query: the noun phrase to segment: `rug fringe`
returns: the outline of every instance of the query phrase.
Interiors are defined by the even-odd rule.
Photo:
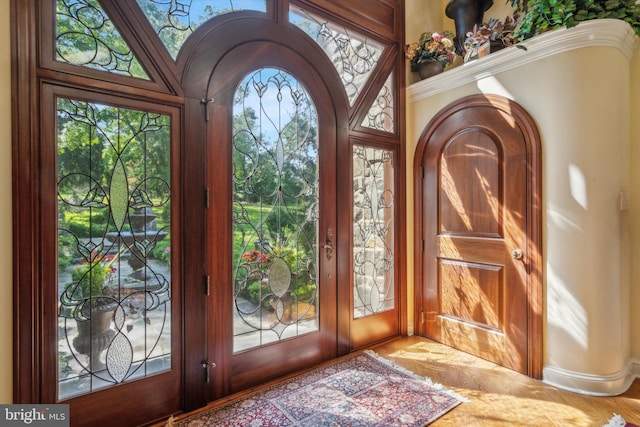
[[[614,412],[614,416],[610,419],[609,418],[608,423],[603,426],[604,427],[637,427],[636,425],[626,421],[623,417],[615,413]]]
[[[173,427],[174,425],[174,417],[172,414],[169,419],[167,421],[164,427]]]
[[[424,382],[436,389],[464,403],[469,401],[469,399],[442,385],[442,384],[433,382],[429,377],[421,376],[399,365],[392,361],[381,356],[374,351],[369,349],[364,351],[364,353],[396,370],[413,378]]]

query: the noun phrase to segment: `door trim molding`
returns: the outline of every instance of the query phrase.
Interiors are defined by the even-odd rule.
[[[426,325],[421,321],[424,303],[423,241],[423,178],[422,163],[433,134],[442,122],[452,114],[465,109],[477,107],[488,107],[495,108],[513,119],[514,125],[520,128],[526,146],[527,160],[527,183],[528,193],[526,197],[527,230],[527,245],[526,252],[530,261],[526,287],[528,296],[527,313],[527,373],[531,378],[542,379],[543,353],[543,311],[542,206],[541,140],[534,120],[519,104],[503,96],[491,94],[478,94],[464,97],[449,104],[439,111],[428,123],[418,140],[414,157],[414,217],[415,221],[414,260],[414,281],[415,293],[414,314],[416,321],[416,334],[424,336]]]

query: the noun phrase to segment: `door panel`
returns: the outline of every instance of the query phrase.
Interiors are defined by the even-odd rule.
[[[208,344],[216,362],[213,396],[217,397],[244,389],[337,355],[336,298],[336,282],[333,234],[336,226],[335,197],[335,170],[336,134],[335,117],[330,112],[330,99],[317,74],[294,52],[274,44],[260,42],[238,47],[223,59],[211,75],[209,97],[216,100],[208,127],[208,179],[216,209],[209,214],[209,269],[216,287],[207,307],[210,314]],[[230,166],[219,165],[219,159],[231,158]],[[248,60],[255,51],[261,52],[261,56]]]
[[[454,112],[440,123],[430,139],[423,165],[425,171],[424,188],[424,231],[426,246],[424,256],[426,333],[428,337],[524,373],[528,371],[527,313],[527,218],[526,214],[527,186],[527,148],[521,131],[498,110],[490,107],[476,107]],[[511,253],[518,250],[526,252],[523,259],[512,258]]]

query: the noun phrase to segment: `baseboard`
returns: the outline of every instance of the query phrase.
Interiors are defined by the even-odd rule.
[[[557,367],[545,366],[543,369],[543,383],[562,389],[583,394],[597,396],[614,396],[624,393],[631,385],[635,378],[640,378],[640,359],[630,359],[622,370],[616,373],[605,375],[600,375],[584,374],[566,370]]]

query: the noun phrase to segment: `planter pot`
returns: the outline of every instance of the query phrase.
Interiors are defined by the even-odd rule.
[[[87,320],[76,320],[78,334],[73,340],[73,347],[80,353],[89,357],[89,364],[93,372],[104,369],[105,365],[101,360],[102,353],[107,349],[115,335],[115,331],[111,328],[111,324],[117,304],[112,303],[91,307],[90,314],[85,313],[90,309],[88,305],[82,310]]]
[[[429,77],[439,74],[443,72],[443,68],[440,62],[436,60],[428,60],[417,65],[417,71],[421,79],[423,80]]]
[[[496,40],[498,41],[494,41],[490,42],[490,53],[493,53],[503,49],[507,47],[502,41]]]
[[[493,4],[494,0],[450,0],[445,9],[445,13],[447,17],[454,20],[456,32],[456,37],[454,41],[457,54],[464,57],[465,53],[464,43],[467,33],[473,31],[474,24],[480,26],[483,21],[484,12],[490,8]]]

